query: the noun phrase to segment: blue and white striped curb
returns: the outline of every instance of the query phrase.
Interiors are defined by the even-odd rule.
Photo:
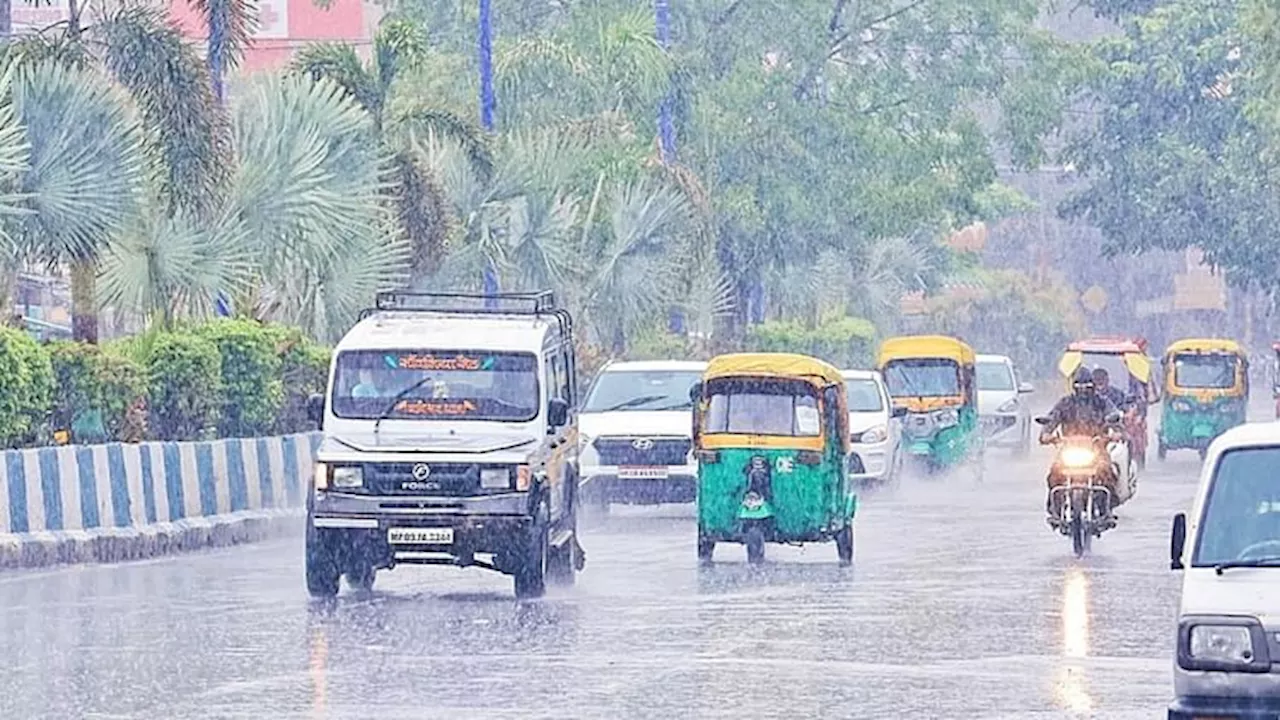
[[[169,442],[52,447],[4,451],[0,457],[0,565],[26,565],[152,555],[172,549],[250,540],[275,520],[296,517],[305,503],[304,492],[321,434],[310,434],[201,442]],[[88,545],[89,549],[66,553],[59,545]],[[148,547],[129,548],[124,540],[134,539]]]

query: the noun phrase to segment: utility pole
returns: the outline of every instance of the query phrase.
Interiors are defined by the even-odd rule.
[[[660,105],[659,120],[660,156],[664,165],[675,161],[676,147],[675,129],[672,116],[674,97],[673,90],[669,88]],[[665,52],[669,50],[670,44],[670,15],[669,0],[654,0],[656,36],[659,45]]]
[[[480,112],[482,128],[488,133],[494,132],[494,108],[495,104],[493,84],[492,49],[492,15],[491,0],[479,0],[478,37],[478,61],[480,77]],[[493,296],[500,292],[500,285],[497,270],[491,258],[485,260],[482,276],[482,287],[484,296]],[[486,307],[496,307],[496,301],[486,301]]]

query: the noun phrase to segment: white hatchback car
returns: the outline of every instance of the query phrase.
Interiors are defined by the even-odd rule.
[[[900,413],[896,414],[882,377],[877,371],[849,370],[842,373],[846,381],[851,437],[853,448],[850,458],[849,474],[852,479],[865,483],[891,483],[898,477],[903,465]]]
[[[1030,384],[1019,381],[1017,370],[1012,360],[1008,356],[981,354],[976,356],[976,374],[978,393],[978,410],[981,426],[988,446],[1010,448],[1022,455],[1030,450],[1032,436],[1032,421],[1029,405],[1021,396],[1031,393],[1035,390]]]
[[[1171,567],[1183,573],[1174,665],[1174,700],[1166,716],[1172,720],[1197,718],[1268,719],[1280,718],[1280,483],[1276,483],[1276,469],[1280,464],[1280,422],[1249,423],[1227,431],[1210,444],[1202,469],[1199,487],[1190,515],[1178,514],[1174,519],[1171,547]]]

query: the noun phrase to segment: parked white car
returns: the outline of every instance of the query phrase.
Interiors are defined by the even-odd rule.
[[[580,444],[580,469],[584,501],[598,509],[606,509],[610,503],[638,504],[687,503],[696,500],[697,467],[692,450],[692,410],[690,391],[701,378],[707,363],[683,361],[657,361],[653,362],[616,362],[608,364],[597,376],[579,416]]]
[[[896,416],[886,386],[879,372],[865,370],[842,371],[846,384],[850,422],[850,433],[853,446],[850,462],[850,477],[861,483],[891,483],[899,477],[903,463],[900,420]]]
[[[1280,584],[1280,485],[1275,480],[1275,469],[1280,463],[1280,422],[1239,425],[1215,439],[1208,448],[1195,501],[1189,515],[1179,514],[1174,518],[1171,548],[1171,567],[1183,573],[1173,678],[1175,698],[1167,713],[1168,719],[1223,718],[1246,720],[1280,717]]]
[[[976,371],[979,419],[988,447],[1001,447],[1013,449],[1017,454],[1026,454],[1030,449],[1032,437],[1032,421],[1029,405],[1024,396],[1033,392],[1035,388],[1019,379],[1016,367],[1009,357],[1001,355],[979,354],[976,358]]]

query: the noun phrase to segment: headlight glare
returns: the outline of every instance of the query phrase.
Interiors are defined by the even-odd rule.
[[[363,486],[363,474],[361,466],[339,466],[332,469],[332,486],[335,488],[358,488]]]
[[[508,468],[502,467],[494,467],[492,468],[482,468],[480,472],[480,482],[482,489],[505,489],[510,487],[511,481],[511,472]]]
[[[1066,447],[1061,452],[1060,459],[1063,466],[1073,468],[1079,468],[1090,467],[1096,462],[1096,455],[1095,451],[1089,448],[1081,447]]]

